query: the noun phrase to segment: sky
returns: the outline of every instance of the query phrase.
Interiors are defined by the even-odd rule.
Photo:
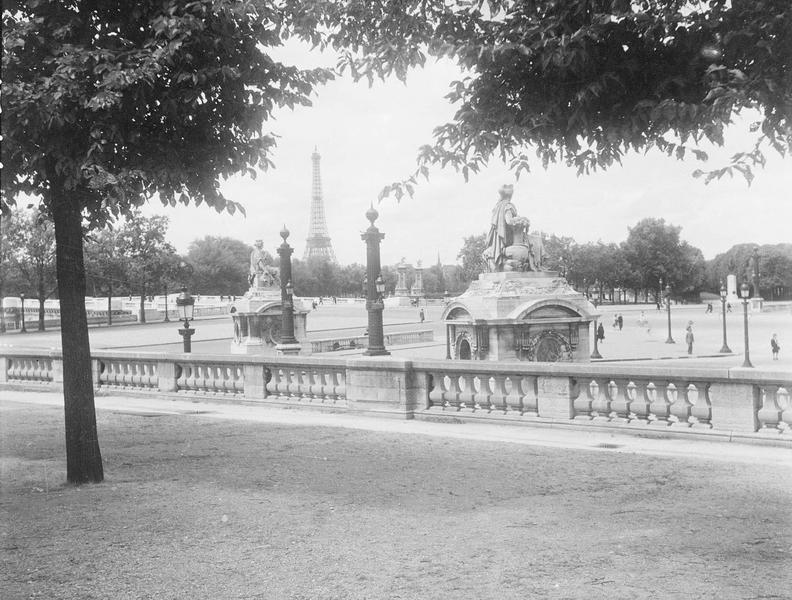
[[[280,137],[272,158],[277,168],[259,174],[255,180],[241,176],[230,179],[221,186],[226,197],[245,205],[247,216],[220,214],[206,207],[165,208],[151,203],[144,212],[170,217],[169,237],[179,252],[186,252],[191,241],[209,235],[234,237],[251,245],[259,238],[272,254],[280,243],[279,231],[286,225],[296,258],[302,258],[309,229],[312,173],[311,154],[316,146],[320,154],[323,195],[328,230],[339,263],[365,263],[365,246],[359,234],[369,226],[364,212],[373,204],[380,214],[376,224],[385,235],[381,248],[382,264],[395,264],[403,258],[412,264],[454,264],[465,237],[486,232],[499,187],[507,182],[515,185],[513,200],[519,214],[531,219],[531,229],[573,238],[578,242],[624,242],[632,226],[645,217],[661,218],[682,228],[681,237],[711,259],[738,243],[768,244],[790,242],[789,225],[792,220],[792,159],[767,152],[768,162],[749,187],[744,178],[724,179],[705,185],[690,174],[703,165],[692,160],[679,162],[658,152],[629,156],[622,165],[600,173],[577,177],[575,170],[558,164],[545,171],[539,164],[518,179],[497,160],[467,182],[454,169],[433,169],[428,182],[421,180],[412,198],[377,200],[381,188],[414,173],[419,146],[432,142],[432,128],[451,120],[455,108],[444,98],[450,82],[461,76],[450,62],[428,63],[425,68],[411,73],[406,84],[398,81],[376,82],[373,87],[343,77],[318,89],[311,106],[280,110],[265,126]],[[712,167],[723,166],[732,153],[752,147],[745,127],[736,127],[728,134],[725,148],[709,149]],[[335,58],[292,46],[283,51],[284,58],[305,66],[332,65]]]

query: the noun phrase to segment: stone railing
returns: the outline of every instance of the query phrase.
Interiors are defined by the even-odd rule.
[[[694,368],[626,365],[622,363],[599,364],[494,363],[470,361],[408,360],[391,357],[351,358],[324,356],[227,356],[108,352],[93,353],[94,381],[98,393],[155,394],[165,397],[189,397],[281,405],[301,405],[404,418],[471,420],[532,423],[539,425],[583,427],[610,427],[625,431],[670,435],[694,433],[723,439],[773,439],[792,444],[792,374],[740,368]],[[62,361],[58,351],[14,350],[0,352],[0,388],[58,389],[62,382]]]
[[[368,345],[368,337],[364,335],[362,336],[352,336],[331,338],[315,340],[309,340],[311,348],[311,353],[321,353],[364,348]],[[385,334],[384,342],[386,346],[405,345],[426,342],[430,342],[434,340],[433,330],[422,330],[391,333]]]

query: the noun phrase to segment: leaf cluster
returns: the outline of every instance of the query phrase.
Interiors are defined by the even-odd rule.
[[[2,205],[6,210],[20,193],[40,196],[48,210],[64,196],[77,199],[91,225],[127,214],[155,195],[164,204],[203,204],[232,212],[243,207],[223,196],[219,181],[242,170],[254,177],[256,168],[270,168],[269,154],[276,140],[262,128],[277,107],[309,104],[313,87],[333,76],[328,70],[302,70],[274,60],[267,51],[281,44],[289,15],[270,3],[214,0],[146,0],[134,3],[88,0],[65,2],[36,0],[11,6],[3,3],[2,103],[3,162]]]
[[[690,155],[704,161],[708,156],[696,146],[704,141],[722,146],[725,128],[745,109],[755,109],[761,116],[752,128],[756,135],[754,148],[734,155],[729,165],[717,170],[695,172],[709,181],[726,174],[741,173],[750,181],[753,167],[763,164],[765,146],[785,155],[792,145],[792,5],[786,0],[727,1],[645,0],[464,1],[451,3],[435,0],[351,2],[345,10],[333,2],[319,2],[315,12],[328,12],[333,4],[336,11],[326,22],[328,43],[347,50],[341,64],[357,78],[373,79],[394,74],[403,78],[410,67],[423,65],[427,57],[455,59],[467,76],[453,83],[447,98],[459,107],[452,122],[436,128],[434,143],[420,148],[415,175],[385,188],[382,195],[411,193],[418,176],[427,176],[427,165],[454,166],[467,178],[495,156],[510,165],[517,175],[537,164],[563,163],[583,174],[620,163],[625,154],[657,149],[680,160]]]

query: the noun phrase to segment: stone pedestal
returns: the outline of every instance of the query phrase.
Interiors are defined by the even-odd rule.
[[[446,324],[448,354],[451,358],[498,361],[519,360],[547,362],[586,362],[590,361],[589,328],[591,321],[599,317],[595,307],[580,293],[571,288],[566,280],[554,272],[510,272],[481,273],[477,281],[472,282],[468,290],[448,304],[442,316]]]
[[[291,344],[284,346],[279,350],[282,315],[282,306],[279,287],[262,290],[251,290],[234,304],[235,310],[232,314],[234,334],[231,345],[231,354],[264,354],[295,353]],[[298,342],[297,352],[310,349],[310,344],[306,344],[306,322],[309,309],[295,298],[294,315],[295,338]]]
[[[762,312],[763,308],[764,299],[760,297],[754,297],[749,299],[749,305],[751,312]]]

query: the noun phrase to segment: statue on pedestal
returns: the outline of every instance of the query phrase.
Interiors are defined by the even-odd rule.
[[[256,240],[255,246],[250,255],[250,264],[248,280],[251,290],[275,287],[280,287],[279,273],[278,269],[266,264],[267,253],[263,249],[263,244],[262,240]]]
[[[489,272],[516,271],[540,271],[542,262],[542,242],[541,235],[528,233],[531,222],[526,218],[518,216],[517,211],[511,200],[513,193],[513,185],[503,185],[499,191],[499,198],[492,212],[490,230],[487,237],[484,254]]]

